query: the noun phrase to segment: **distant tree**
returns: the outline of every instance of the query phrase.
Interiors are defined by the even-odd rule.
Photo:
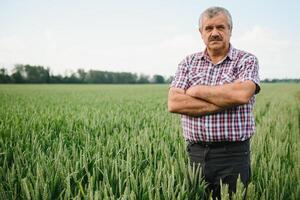
[[[114,72],[110,72],[107,71],[103,72],[104,74],[105,80],[104,78],[104,83],[113,83],[113,76]]]
[[[150,80],[149,76],[142,74],[138,77],[137,82],[138,83],[149,83],[150,82],[149,78]]]
[[[87,83],[104,83],[105,79],[104,73],[102,71],[90,70],[89,70],[86,76],[86,79]]]
[[[50,83],[64,83],[64,77],[63,77],[60,75],[50,75]]]
[[[163,76],[159,75],[158,76],[157,74],[153,76],[153,82],[158,84],[163,83],[165,83],[165,80]]]
[[[78,73],[71,73],[71,74],[68,78],[67,76],[64,78],[66,83],[80,83],[81,81],[77,74]]]
[[[78,69],[77,72],[78,78],[81,83],[87,82],[86,81],[86,77],[87,73],[83,70],[85,69]]]
[[[16,64],[13,69],[13,72],[11,76],[11,79],[13,83],[24,83],[25,81],[26,75],[24,65],[20,64]]]
[[[26,76],[25,78],[26,82],[31,83],[49,83],[50,81],[50,77],[49,68],[46,69],[42,66],[37,66],[25,65],[24,68],[25,68],[25,72]]]
[[[115,72],[94,70],[90,70],[86,72],[84,69],[79,69],[75,72],[70,71],[63,76],[50,74],[50,68],[45,68],[42,66],[37,66],[17,64],[13,68],[11,77],[8,75],[5,68],[0,68],[0,83],[58,83],[96,83],[119,84],[133,84],[137,83],[141,84],[148,83],[152,83],[161,84],[166,83],[170,84],[175,77],[171,76],[166,79],[161,75],[157,74],[151,77],[143,74],[138,75],[134,73],[126,72]],[[299,83],[300,79],[265,79],[261,81],[264,82],[273,83],[280,82],[294,82]]]
[[[10,77],[7,73],[7,70],[4,68],[0,68],[0,83],[10,83],[11,82],[11,78]]]
[[[126,72],[121,72],[123,73],[118,73],[118,74],[120,78],[120,82],[118,83],[130,83],[130,84],[138,82],[137,81],[137,75],[135,74],[130,73]]]
[[[169,84],[173,81],[174,77],[175,76],[170,76],[166,81],[166,83],[170,83]]]

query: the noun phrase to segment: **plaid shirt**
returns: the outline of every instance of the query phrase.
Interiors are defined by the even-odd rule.
[[[179,65],[177,72],[171,84],[171,87],[180,88],[186,90],[192,86],[199,85],[209,85],[213,86],[217,85],[221,85],[234,82],[237,79],[254,81],[259,89],[258,60],[254,55],[234,48],[230,45],[229,51],[226,57],[216,65],[212,63],[206,52],[207,51],[195,53],[186,57]],[[215,114],[212,114],[198,117],[194,117],[186,115],[181,115],[182,125],[185,139],[191,141],[203,141],[207,142],[226,141],[243,141],[251,137],[255,131],[255,125],[253,113],[252,113],[255,101],[255,96],[253,96],[247,104],[234,107]]]

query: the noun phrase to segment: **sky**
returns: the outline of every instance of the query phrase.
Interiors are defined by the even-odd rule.
[[[231,42],[234,47],[255,54],[259,61],[259,72],[261,79],[270,78],[300,78],[300,68],[298,60],[300,56],[300,12],[298,12],[300,5],[296,0],[277,1],[265,0],[240,1],[234,0],[185,0],[128,0],[124,1],[116,0],[0,0],[0,67],[6,67],[10,72],[15,64],[23,64],[40,65],[51,68],[51,73],[56,74],[68,75],[80,68],[87,70],[92,69],[119,72],[130,72],[149,75],[160,74],[167,77],[175,74],[179,62],[184,59],[187,55],[204,50],[205,46],[198,31],[198,18],[202,11],[211,6],[221,6],[227,8],[233,17],[233,29]]]

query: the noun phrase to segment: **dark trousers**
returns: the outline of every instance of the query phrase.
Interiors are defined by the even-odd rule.
[[[242,142],[231,142],[201,143],[187,142],[187,149],[191,164],[199,164],[202,170],[202,174],[204,179],[208,185],[206,189],[206,199],[211,192],[213,199],[221,199],[220,192],[220,181],[221,179],[223,184],[228,184],[229,194],[231,198],[232,193],[236,191],[236,185],[238,176],[240,176],[242,182],[246,188],[249,182],[250,176],[250,139]],[[245,192],[244,199],[247,197]]]

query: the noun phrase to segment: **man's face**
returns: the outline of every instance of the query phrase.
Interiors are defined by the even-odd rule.
[[[227,16],[221,13],[220,13],[212,18],[211,18],[204,16],[202,20],[202,27],[200,30],[202,38],[208,50],[214,50],[212,51],[219,50],[224,50],[229,47],[230,38],[231,34],[231,30],[230,30]]]

